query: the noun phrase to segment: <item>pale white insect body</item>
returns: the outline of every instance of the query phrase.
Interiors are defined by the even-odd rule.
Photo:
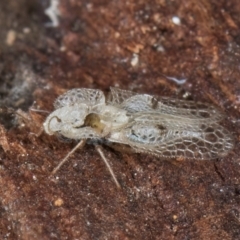
[[[223,115],[213,107],[207,104],[169,98],[157,98],[147,94],[137,94],[130,91],[112,88],[108,99],[106,100],[102,91],[93,89],[82,89],[73,89],[58,97],[54,104],[55,110],[49,115],[44,123],[44,128],[47,134],[59,134],[67,138],[79,140],[92,139],[109,143],[118,143],[128,145],[136,152],[150,153],[156,155],[166,158],[181,157],[195,159],[209,159],[224,156],[233,148],[233,139],[231,134],[223,127],[218,123],[222,120]]]

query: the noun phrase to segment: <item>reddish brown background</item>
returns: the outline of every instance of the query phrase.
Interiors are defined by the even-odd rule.
[[[1,111],[0,158],[0,239],[147,239],[202,239],[207,240],[240,239],[240,159],[239,154],[240,98],[240,0],[202,0],[198,1],[190,0],[173,1],[167,0],[124,1],[120,0],[60,0],[60,25],[56,28],[45,27],[50,20],[43,12],[50,5],[48,0],[2,0],[0,6],[0,104],[17,110],[23,116],[17,119],[9,112]],[[235,148],[226,157],[212,161],[164,161],[156,157],[139,154],[120,153],[107,148],[103,149],[122,186],[122,190],[117,190],[102,161],[92,146],[87,146],[84,150],[76,152],[53,179],[48,177],[51,171],[76,143],[62,143],[57,138],[43,134],[36,137],[47,114],[32,112],[27,114],[30,107],[51,111],[54,99],[68,89],[85,87],[101,89],[107,92],[110,86],[116,86],[138,92],[208,102],[217,106],[228,115],[224,126],[234,133],[236,140]],[[163,75],[187,80],[181,86]],[[131,61],[134,54],[139,56],[138,64],[132,66]],[[178,16],[181,20],[181,24],[177,25],[172,22],[172,16]]]

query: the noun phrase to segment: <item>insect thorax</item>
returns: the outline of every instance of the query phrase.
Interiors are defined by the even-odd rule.
[[[98,139],[107,136],[112,131],[122,127],[127,123],[129,119],[126,114],[126,111],[112,106],[107,106],[104,104],[97,105],[90,108],[83,104],[75,106],[68,106],[60,108],[51,113],[46,120],[44,124],[44,128],[47,133],[52,135],[56,133],[68,138],[73,139],[81,139],[94,138]]]

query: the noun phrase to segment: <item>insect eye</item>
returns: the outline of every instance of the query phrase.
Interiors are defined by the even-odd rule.
[[[101,119],[100,118],[98,115],[99,114],[91,113],[87,115],[84,121],[84,126],[89,126],[94,128],[95,127],[99,124]]]
[[[87,115],[84,121],[84,125],[81,127],[90,127],[94,129],[98,132],[102,133],[105,127],[105,124],[102,123],[101,120],[100,116],[98,114],[94,113],[91,113]]]

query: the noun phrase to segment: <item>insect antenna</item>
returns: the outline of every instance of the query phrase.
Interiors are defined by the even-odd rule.
[[[86,141],[85,139],[82,139],[69,153],[65,156],[63,160],[61,160],[61,161],[53,170],[50,175],[51,176],[53,176],[60,168],[68,159],[72,153],[73,154],[78,148],[82,148],[85,145]]]
[[[97,151],[101,157],[109,171],[118,189],[122,188],[121,187],[111,167],[102,150],[100,146],[99,145],[95,145],[95,147]]]

